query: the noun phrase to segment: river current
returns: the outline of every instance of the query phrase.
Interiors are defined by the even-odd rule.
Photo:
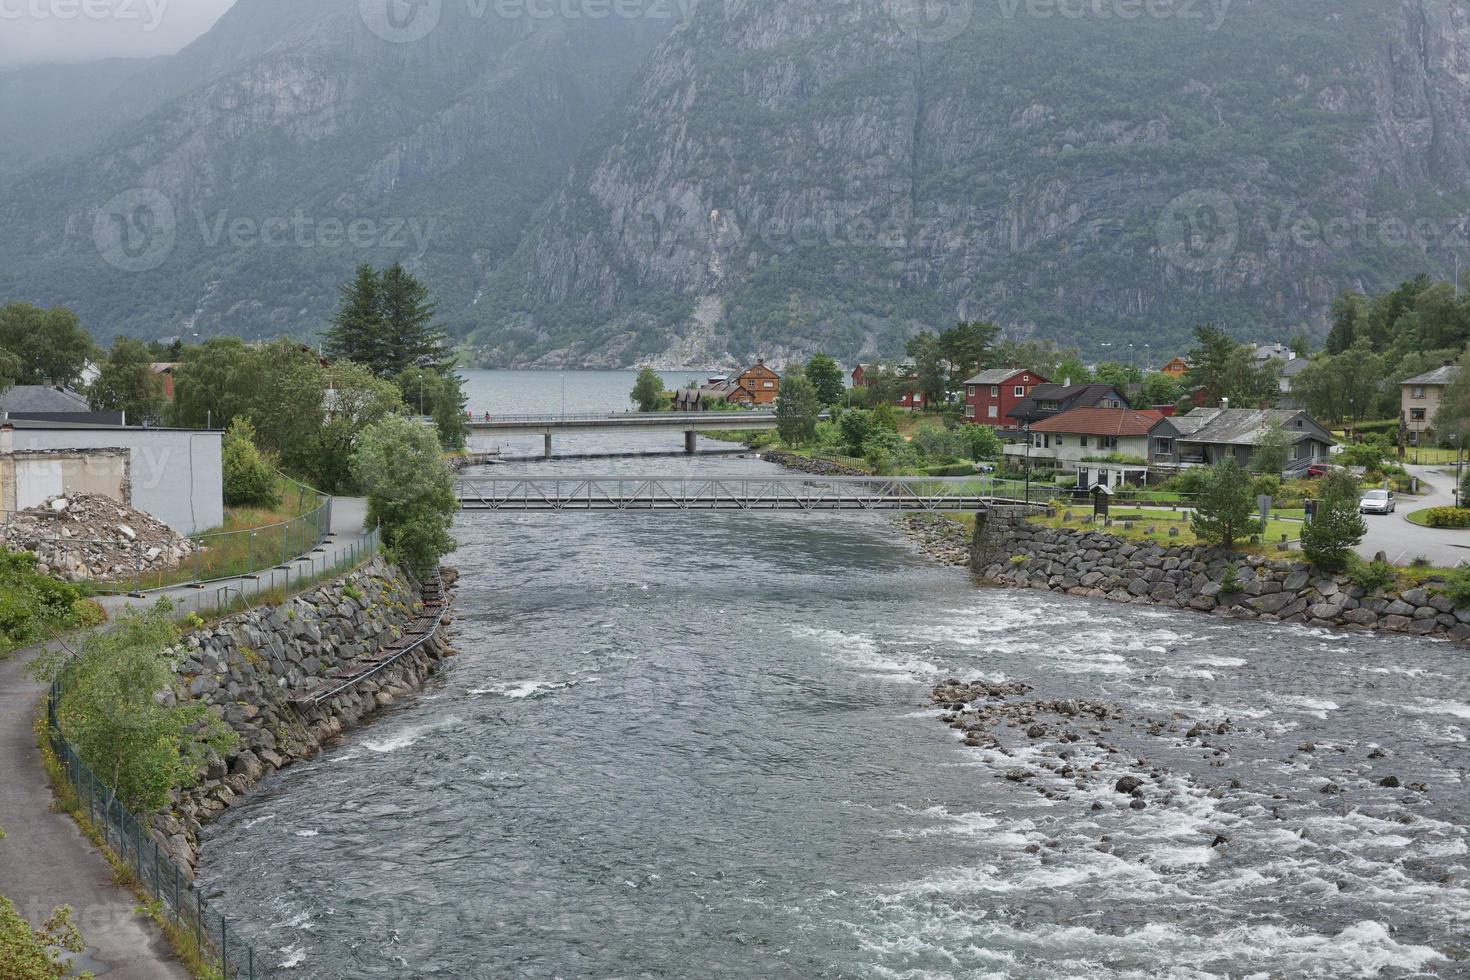
[[[456,656],[428,686],[321,756],[277,774],[206,833],[202,883],[283,975],[306,977],[754,978],[1385,977],[1470,975],[1470,700],[1465,652],[1445,643],[1264,625],[1035,593],[974,588],[965,573],[926,560],[884,518],[855,515],[465,515],[458,521]],[[1072,744],[1001,726],[1001,749],[966,747],[929,695],[945,679],[1025,682],[1031,699],[1090,699],[1114,705],[1119,717],[1076,727]],[[730,459],[598,461],[597,473],[771,473],[769,463]],[[1113,786],[1128,773],[1145,778],[1143,810]],[[517,470],[541,475],[587,472],[588,463],[551,462]]]

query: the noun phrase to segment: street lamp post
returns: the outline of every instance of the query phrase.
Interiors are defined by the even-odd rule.
[[[1026,443],[1025,466],[1025,502],[1029,505],[1031,471],[1030,457],[1031,455],[1032,437],[1030,431],[1030,422],[1028,419],[1025,424],[1024,429]]]
[[[1463,462],[1461,440],[1461,434],[1457,432],[1451,435],[1456,447],[1456,483],[1454,493],[1455,505],[1457,509],[1462,506],[1462,482]]]

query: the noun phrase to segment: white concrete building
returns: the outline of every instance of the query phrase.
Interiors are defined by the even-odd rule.
[[[0,511],[24,510],[52,497],[70,492],[89,492],[109,495],[157,518],[182,533],[193,534],[221,526],[224,519],[221,451],[223,432],[9,420],[0,423]]]

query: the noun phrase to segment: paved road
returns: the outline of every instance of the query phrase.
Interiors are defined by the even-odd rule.
[[[1358,550],[1363,557],[1370,558],[1382,551],[1392,563],[1405,564],[1419,556],[1427,557],[1434,565],[1452,567],[1462,562],[1470,562],[1470,530],[1451,530],[1426,528],[1410,523],[1406,517],[1410,512],[1429,507],[1453,505],[1454,476],[1443,473],[1443,467],[1410,465],[1405,468],[1429,491],[1413,498],[1400,497],[1398,511],[1390,515],[1365,515],[1369,530]]]
[[[88,948],[77,966],[109,980],[184,980],[191,976],[175,958],[163,935],[150,920],[136,913],[133,893],[111,884],[111,868],[68,816],[51,809],[54,796],[39,761],[32,726],[45,686],[30,680],[23,668],[38,652],[33,648],[0,660],[0,826],[8,835],[0,843],[0,894],[10,899],[23,917],[38,925],[56,905],[70,905]],[[339,497],[334,501],[332,539],[317,558],[329,565],[349,555],[353,543],[361,544],[365,502]],[[207,606],[217,596],[234,598],[213,586],[208,590],[170,589],[149,595],[148,603],[164,594],[184,601],[184,612]],[[263,590],[285,582],[286,572],[277,572],[259,582]],[[109,612],[139,601],[118,597],[108,599]],[[234,580],[219,585],[254,591],[256,583]]]

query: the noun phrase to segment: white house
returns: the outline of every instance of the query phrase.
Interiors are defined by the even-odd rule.
[[[1074,409],[1029,425],[1030,444],[1008,445],[1004,451],[1011,458],[1026,457],[1030,462],[1078,474],[1078,485],[1091,487],[1100,484],[1113,488],[1125,483],[1146,483],[1150,432],[1164,417],[1158,411],[1089,407]]]

